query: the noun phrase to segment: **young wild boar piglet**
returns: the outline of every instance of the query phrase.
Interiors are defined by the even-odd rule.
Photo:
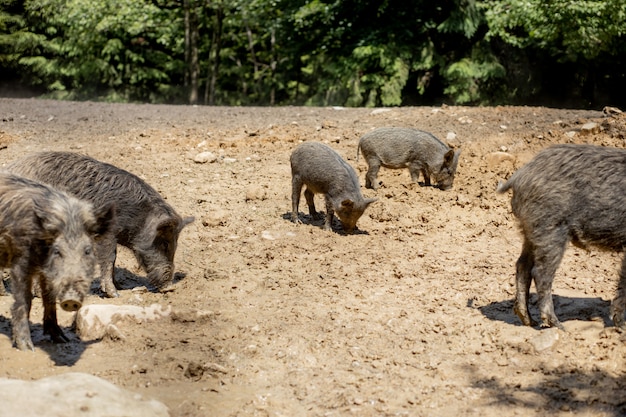
[[[327,145],[316,142],[304,142],[293,151],[290,159],[292,175],[292,222],[301,223],[298,217],[298,209],[302,187],[306,186],[304,193],[311,217],[318,219],[320,214],[315,210],[314,199],[314,194],[323,194],[325,198],[326,210],[326,217],[324,229],[331,230],[333,214],[336,213],[343,226],[344,231],[351,233],[355,227],[358,220],[366,209],[375,199],[366,199],[362,196],[357,175],[353,168],[335,151]]]
[[[382,127],[367,133],[361,137],[357,150],[357,162],[360,149],[368,165],[368,170],[366,174],[366,188],[377,189],[379,185],[377,181],[377,176],[381,166],[392,169],[408,168],[413,181],[418,182],[420,171],[424,178],[424,185],[431,186],[431,176],[439,188],[445,190],[452,188],[459,160],[460,150],[455,151],[435,137],[430,133],[411,128],[393,127]]]

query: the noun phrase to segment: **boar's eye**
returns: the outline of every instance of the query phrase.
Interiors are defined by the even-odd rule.
[[[90,246],[86,246],[84,250],[84,254],[87,255],[91,255],[92,253],[92,247]]]
[[[61,257],[63,256],[59,248],[57,247],[53,247],[51,251],[51,256],[57,257]]]

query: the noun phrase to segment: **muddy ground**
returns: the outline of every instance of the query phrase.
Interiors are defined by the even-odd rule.
[[[0,99],[0,165],[38,149],[78,151],[134,172],[156,188],[183,215],[197,217],[182,233],[176,258],[177,274],[173,293],[144,292],[145,276],[127,250],[121,249],[115,274],[122,290],[118,299],[103,298],[95,285],[85,304],[169,305],[176,314],[157,321],[119,325],[124,337],[82,342],[71,330],[74,315],[60,311],[60,322],[72,339],[68,345],[54,345],[41,333],[42,303],[36,298],[31,316],[35,353],[13,349],[10,338],[10,295],[0,297],[0,376],[29,380],[72,371],[90,373],[167,404],[172,416],[513,416],[621,416],[626,414],[626,336],[614,330],[608,317],[609,304],[615,292],[620,255],[569,247],[554,283],[556,310],[567,331],[523,327],[512,311],[515,264],[522,242],[509,206],[510,195],[496,195],[494,187],[541,149],[552,144],[572,142],[625,147],[626,115],[605,116],[602,112],[531,107],[422,107],[386,109],[201,107],[59,102],[28,99]],[[357,223],[361,233],[344,236],[339,225],[330,233],[302,213],[304,225],[290,223],[291,198],[290,151],[302,141],[322,141],[333,147],[356,169],[363,185],[366,163],[355,159],[359,135],[379,126],[409,126],[424,129],[463,150],[453,190],[446,191],[411,183],[408,170],[380,170],[381,189],[363,189],[364,196],[379,198]],[[218,157],[215,162],[195,163],[193,157],[208,150]]]

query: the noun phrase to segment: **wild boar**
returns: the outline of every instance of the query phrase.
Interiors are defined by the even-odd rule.
[[[114,269],[117,243],[132,250],[140,265],[146,270],[150,284],[162,290],[172,282],[174,271],[174,261],[179,235],[183,228],[195,219],[191,217],[182,218],[151,186],[134,174],[110,164],[77,153],[65,152],[41,152],[32,154],[10,164],[6,169],[18,174],[54,186],[90,203],[98,207],[113,201],[117,209],[117,232],[109,239],[101,241],[96,250],[101,272],[101,289],[108,297],[117,297],[118,293],[114,281]]]
[[[39,286],[44,309],[43,330],[55,342],[68,342],[57,321],[56,300],[64,310],[75,311],[79,309],[94,277],[97,261],[93,249],[100,241],[108,238],[115,224],[115,209],[113,204],[106,204],[94,209],[90,203],[77,199],[46,185],[5,172],[0,173],[0,267],[10,269],[12,292],[15,300],[11,310],[12,316],[12,339],[19,350],[34,350],[30,333],[29,318],[31,307],[33,282]]]
[[[335,151],[330,147],[324,144],[316,142],[304,142],[295,149],[290,158],[292,177],[292,222],[301,223],[298,214],[298,209],[302,187],[306,186],[304,194],[311,216],[316,219],[320,217],[314,205],[314,193],[324,194],[326,207],[326,217],[324,225],[324,230],[331,230],[333,216],[336,212],[345,232],[351,233],[354,229],[358,220],[369,205],[377,199],[363,199],[355,170]]]
[[[366,188],[377,189],[379,185],[377,181],[377,177],[380,167],[395,169],[408,168],[413,181],[417,183],[421,172],[426,186],[431,186],[431,176],[439,188],[445,190],[452,188],[458,164],[460,154],[460,150],[455,151],[428,132],[410,128],[394,127],[382,127],[369,132],[362,136],[357,147],[357,162],[360,149],[368,165],[368,170],[366,174]]]
[[[528,310],[529,292],[532,280],[535,284],[542,325],[563,328],[555,313],[552,298],[552,285],[555,273],[561,261],[568,242],[583,248],[594,246],[606,250],[622,252],[626,245],[626,150],[617,148],[569,144],[554,146],[541,151],[528,163],[515,172],[505,183],[499,185],[497,192],[502,193],[513,189],[511,204],[513,213],[518,219],[524,240],[521,254],[516,263],[516,297],[514,310],[524,325],[536,325]],[[611,318],[616,326],[623,327],[626,298],[626,261],[622,260],[616,296],[611,305]]]

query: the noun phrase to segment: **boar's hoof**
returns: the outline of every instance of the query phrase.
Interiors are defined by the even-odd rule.
[[[82,304],[80,301],[76,300],[65,300],[60,303],[60,304],[63,310],[72,312],[75,311],[79,310],[81,308]]]
[[[112,289],[114,290],[108,290],[104,291],[107,297],[110,298],[118,298],[119,296],[119,294],[116,289]]]
[[[49,335],[51,339],[54,343],[68,343],[69,339],[65,336],[64,332],[59,328],[61,327],[55,326],[57,327],[44,332],[45,333]]]
[[[161,293],[165,293],[174,292],[175,290],[174,284],[173,286],[172,283],[168,283],[158,289],[159,292]]]
[[[16,348],[22,351],[29,351],[27,350],[33,351],[35,350],[32,341],[29,336],[29,338],[17,338],[15,341]]]
[[[514,311],[514,312],[518,317],[521,321],[523,325],[534,327],[538,325],[538,323],[533,319],[528,314],[525,309],[520,308],[516,305],[515,304]]]
[[[565,329],[561,322],[557,319],[549,318],[542,318],[542,320],[541,327],[544,328],[555,327],[563,331],[565,331]]]
[[[615,327],[617,331],[621,333],[622,332],[626,331],[626,324],[624,321],[624,317],[623,313],[614,313],[611,318],[612,318]]]

